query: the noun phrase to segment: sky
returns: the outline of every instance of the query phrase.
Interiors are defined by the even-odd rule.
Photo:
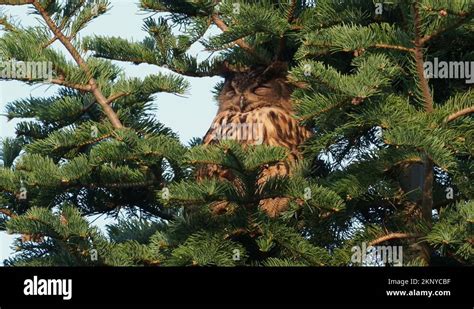
[[[191,86],[187,94],[183,97],[165,93],[155,95],[156,118],[179,135],[182,142],[186,143],[194,137],[202,137],[208,129],[217,110],[217,105],[213,98],[212,90],[214,86],[220,79],[219,77],[207,78],[192,78],[186,77]],[[80,33],[81,37],[93,35],[117,36],[131,40],[140,41],[145,37],[146,33],[142,31],[143,20],[152,15],[139,10],[137,2],[128,0],[110,0],[112,7],[108,13],[94,20]],[[16,81],[0,81],[0,114],[5,113],[6,104],[15,100],[31,96],[36,97],[53,95],[58,88],[50,85],[38,85],[32,86]],[[26,14],[31,11],[31,6],[10,6],[0,5],[0,12],[13,16],[24,26],[31,26],[39,24],[36,16]],[[143,77],[161,72],[173,73],[165,69],[150,65],[142,64],[137,66],[129,63],[115,62],[125,69],[126,75],[130,77]],[[13,253],[11,246],[15,235],[8,235],[4,232],[0,232],[0,265],[3,265],[3,261]],[[8,122],[4,116],[0,116],[0,138],[10,137],[14,136],[16,120]],[[194,55],[198,55],[199,59],[205,59],[208,55],[200,44],[195,44],[189,52]],[[100,218],[93,223],[102,228],[108,220]],[[51,47],[64,50],[58,41]],[[0,30],[0,36],[4,33]]]

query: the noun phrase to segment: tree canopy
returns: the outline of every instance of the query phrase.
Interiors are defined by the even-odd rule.
[[[361,265],[366,263],[352,259],[354,245],[403,245],[403,265],[472,265],[474,257],[473,236],[474,205],[473,200],[473,92],[468,71],[474,61],[474,2],[467,0],[394,0],[389,3],[353,0],[285,1],[140,0],[140,9],[155,14],[144,20],[143,30],[148,34],[142,42],[97,35],[81,38],[77,35],[90,21],[108,12],[111,3],[104,0],[64,1],[42,0],[9,0],[0,4],[28,5],[44,22],[41,27],[25,28],[4,16],[0,17],[4,32],[0,40],[0,59],[52,63],[52,79],[14,78],[29,84],[44,83],[62,86],[55,96],[43,98],[30,97],[6,104],[7,118],[26,119],[18,124],[15,139],[4,139],[0,175],[0,228],[22,235],[15,243],[18,253],[6,261],[6,265],[30,265],[297,266]],[[263,67],[284,69],[288,84],[294,88],[292,96],[296,117],[315,133],[302,147],[305,156],[292,176],[273,178],[263,186],[255,185],[258,172],[266,165],[285,159],[286,149],[264,145],[245,147],[232,140],[211,146],[201,145],[199,140],[184,146],[173,132],[155,120],[153,94],[161,92],[183,93],[188,87],[185,77],[224,76],[227,70],[244,71]],[[204,164],[214,164],[232,170],[243,186],[240,191],[228,181],[215,179],[196,181],[195,171]],[[168,67],[174,74],[129,78],[112,60]],[[277,218],[270,218],[256,207],[262,198],[288,198],[291,207]],[[86,216],[103,213],[111,215],[124,210],[129,218],[108,226],[106,236],[87,221]],[[454,75],[430,74],[427,69],[442,60],[462,71]],[[190,51],[191,46],[199,41],[212,56],[201,62]],[[50,46],[58,40],[69,53],[68,57]],[[219,33],[211,35],[209,29],[219,29]],[[231,211],[219,213],[223,206]]]

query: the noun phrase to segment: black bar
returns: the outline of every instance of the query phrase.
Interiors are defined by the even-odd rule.
[[[3,309],[15,304],[32,305],[50,304],[55,305],[108,304],[230,304],[238,305],[251,304],[269,305],[274,304],[351,304],[391,304],[403,309],[408,305],[426,305],[430,308],[456,304],[455,308],[474,308],[473,268],[423,268],[419,267],[397,268],[362,267],[358,268],[195,268],[6,268],[0,268],[0,305]],[[59,296],[25,296],[23,292],[25,280],[32,279],[35,275],[40,279],[72,279],[72,299],[68,301]],[[450,296],[386,296],[387,290],[404,290],[409,291],[414,290],[449,291]],[[397,280],[408,280],[409,284],[402,286],[388,283],[388,279]],[[413,279],[419,280],[417,285],[411,284]],[[423,281],[423,279],[439,279],[435,281]]]

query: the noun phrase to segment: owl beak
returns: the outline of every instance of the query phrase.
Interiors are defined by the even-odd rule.
[[[240,108],[242,111],[244,104],[244,96],[241,96],[240,99]]]

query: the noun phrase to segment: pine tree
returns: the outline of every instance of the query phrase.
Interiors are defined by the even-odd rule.
[[[434,79],[425,61],[433,63],[436,59],[472,63],[473,14],[474,6],[472,1],[399,0],[388,3],[375,3],[362,20],[329,26],[306,34],[296,56],[301,62],[293,71],[293,79],[307,86],[295,94],[301,118],[315,125],[316,135],[308,145],[308,151],[316,156],[322,151],[331,157],[336,171],[325,180],[329,186],[346,199],[347,210],[365,226],[375,226],[387,233],[383,240],[402,241],[414,245],[420,244],[418,252],[406,252],[405,259],[409,264],[440,264],[451,263],[472,264],[474,253],[472,241],[472,162],[473,148],[472,101],[474,92],[466,80]],[[328,55],[347,61],[335,64],[327,60]],[[320,1],[320,8],[333,6],[328,2]]]
[[[144,29],[150,35],[142,42],[99,36],[86,38],[79,42],[74,38],[91,9],[92,2],[76,9],[54,5],[46,1],[16,1],[45,7],[42,14],[56,14],[55,21],[70,31],[67,37],[95,55],[74,67],[53,51],[41,48],[52,39],[38,30],[25,33],[3,18],[1,23],[12,35],[4,35],[0,49],[4,58],[52,60],[62,71],[55,80],[69,90],[58,97],[73,97],[68,103],[33,99],[13,103],[7,108],[11,117],[37,117],[41,122],[20,124],[18,141],[26,151],[15,164],[5,164],[0,175],[3,213],[10,218],[6,224],[11,232],[40,236],[17,244],[21,254],[11,260],[12,265],[36,264],[151,265],[255,265],[274,266],[359,265],[350,257],[353,245],[404,244],[404,265],[472,264],[474,256],[473,242],[472,163],[473,146],[472,105],[473,91],[464,79],[435,79],[427,76],[425,61],[444,60],[472,61],[473,21],[474,6],[469,0],[398,0],[385,3],[366,1],[210,1],[156,1],[142,0],[139,5],[146,11],[166,14],[146,19]],[[263,167],[285,157],[285,150],[266,146],[243,147],[231,141],[212,146],[193,145],[188,149],[180,145],[172,134],[154,121],[149,113],[149,96],[156,91],[184,91],[183,79],[160,76],[140,81],[117,81],[118,70],[104,58],[164,66],[181,75],[198,77],[220,75],[223,67],[250,68],[268,66],[275,62],[286,62],[290,69],[289,79],[296,89],[293,95],[298,117],[313,129],[314,135],[305,146],[305,157],[292,177],[271,178],[262,188],[256,185],[257,172]],[[109,226],[107,238],[90,227],[82,216],[93,213],[108,212],[124,206],[135,206],[152,213],[148,220],[131,219]],[[216,164],[232,170],[243,185],[237,188],[225,181],[213,179],[197,182],[192,174],[201,164]],[[290,209],[277,218],[270,218],[257,209],[259,199],[282,196],[290,200]],[[29,186],[39,185],[26,204],[17,202],[14,196],[22,179]],[[187,52],[199,40],[213,56],[202,62]],[[95,99],[103,109],[92,103],[86,118],[72,107],[75,99],[83,107]],[[92,124],[97,125],[104,138],[90,142],[88,130]],[[17,43],[35,47],[20,58]],[[138,184],[148,195],[120,189]],[[4,153],[16,153],[10,140],[4,147]],[[91,250],[97,250],[100,258],[93,263],[89,256]],[[214,26],[220,29],[220,34],[209,36],[208,30]],[[115,100],[110,111],[101,97]],[[94,80],[99,83],[102,96],[94,86]],[[87,89],[76,89],[77,84],[88,85]],[[106,12],[104,3],[99,12]]]
[[[20,5],[32,5],[34,14],[44,21],[42,26],[26,28],[4,16],[0,19],[6,33],[0,40],[0,58],[11,67],[2,67],[2,78],[19,80],[31,85],[60,85],[56,95],[44,98],[31,97],[8,103],[5,110],[8,119],[27,119],[16,126],[17,139],[4,141],[2,154],[3,166],[0,171],[2,227],[6,225],[8,231],[23,234],[19,247],[21,258],[13,264],[79,265],[83,249],[94,245],[94,238],[99,242],[98,246],[105,242],[80,216],[99,214],[116,215],[121,209],[133,217],[142,215],[160,221],[170,220],[176,215],[171,209],[164,209],[155,193],[169,180],[182,178],[187,172],[181,168],[180,158],[186,151],[174,133],[156,120],[154,116],[153,95],[158,92],[184,93],[188,86],[184,79],[175,75],[149,75],[142,79],[127,77],[121,69],[110,61],[87,56],[81,47],[80,32],[92,20],[107,12],[110,6],[108,1],[2,1],[1,4]],[[21,67],[38,63],[51,64],[52,72],[50,78],[19,71]],[[58,42],[66,49],[68,56],[50,46]],[[55,213],[59,214],[59,222],[53,222]],[[16,68],[16,76],[11,73]]]
[[[227,265],[207,255],[214,250],[203,250],[219,239],[223,248],[235,248],[226,252],[231,256],[234,251],[235,264],[258,265],[337,265],[349,263],[348,254],[340,254],[334,243],[336,231],[332,230],[332,219],[323,220],[322,218],[338,217],[338,213],[344,209],[344,204],[339,196],[313,180],[306,177],[309,163],[301,163],[300,172],[288,178],[274,178],[262,187],[257,186],[257,176],[265,166],[283,159],[285,155],[280,150],[264,147],[243,149],[234,144],[223,143],[219,146],[196,146],[185,157],[192,170],[207,164],[214,164],[231,170],[238,177],[239,189],[224,180],[213,180],[198,182],[192,177],[180,182],[171,184],[163,194],[169,207],[183,208],[184,222],[179,224],[173,232],[182,234],[177,251],[184,250],[195,257],[187,264],[208,264]],[[167,16],[146,19],[144,28],[150,36],[141,42],[133,42],[121,39],[96,36],[84,40],[84,47],[93,51],[96,57],[164,66],[182,75],[197,77],[221,75],[228,68],[262,68],[276,62],[288,62],[294,64],[293,57],[299,44],[298,27],[310,20],[314,9],[310,3],[298,1],[258,1],[251,3],[223,1],[142,1],[140,6],[147,11],[167,13]],[[274,221],[258,211],[258,205],[265,198],[278,198],[289,199],[291,207],[280,219]],[[305,216],[326,221],[325,240],[306,239],[305,233],[312,234],[312,230],[306,228],[299,217],[303,212],[309,212]],[[214,55],[207,60],[200,63],[186,52],[198,40]],[[221,34],[207,38],[206,33],[214,25],[221,30]],[[177,26],[181,31],[179,35],[174,35]],[[172,240],[178,235],[167,234]],[[217,85],[217,93],[222,85]]]

